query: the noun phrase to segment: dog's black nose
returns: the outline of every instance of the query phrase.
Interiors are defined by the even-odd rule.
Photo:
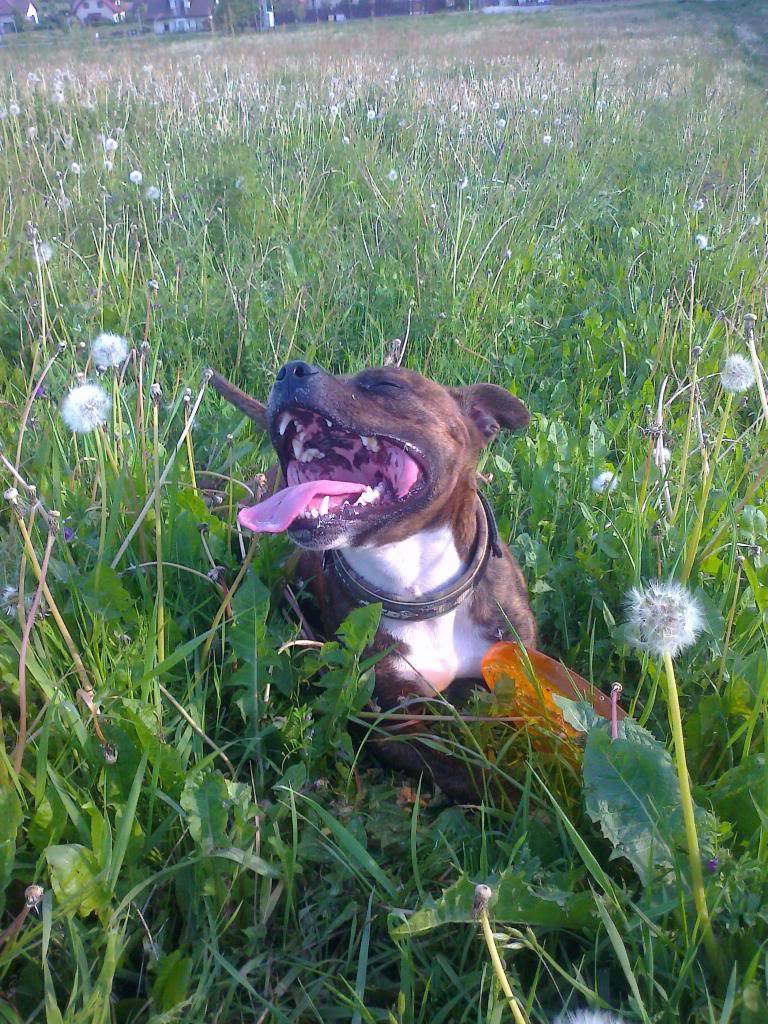
[[[279,382],[286,380],[300,379],[312,376],[320,372],[318,368],[302,360],[291,360],[280,368],[275,378]]]

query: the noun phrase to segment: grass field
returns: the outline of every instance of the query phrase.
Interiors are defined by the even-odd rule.
[[[0,1019],[4,1022],[368,1022],[450,1024],[512,1020],[472,907],[475,884],[492,887],[489,916],[505,972],[528,1021],[546,1024],[565,1006],[613,1009],[628,1023],[763,1024],[768,1020],[768,729],[768,409],[761,358],[768,281],[765,2],[579,5],[502,18],[463,15],[306,28],[269,37],[115,40],[28,34],[0,48],[0,475],[5,493],[0,526],[0,944]],[[544,649],[607,690],[618,680],[636,721],[614,741],[577,706],[567,712],[583,735],[574,742],[488,724],[500,705],[485,695],[439,741],[519,787],[519,801],[464,808],[381,768],[348,737],[347,718],[375,727],[364,647],[371,616],[349,622],[341,645],[293,647],[301,626],[282,596],[291,546],[238,534],[234,518],[247,482],[271,463],[263,437],[200,380],[211,365],[262,399],[284,360],[300,355],[339,372],[381,362],[398,350],[407,365],[448,384],[496,381],[525,399],[534,416],[528,432],[493,445],[482,466],[501,528],[525,570]],[[672,664],[630,644],[626,592],[660,578],[688,586],[702,631]],[[683,751],[667,715],[671,670],[679,693],[699,848],[691,850],[675,768]],[[95,430],[61,401],[83,381],[98,383],[112,404],[92,407]],[[90,343],[105,330],[128,338],[129,358],[98,372]]]

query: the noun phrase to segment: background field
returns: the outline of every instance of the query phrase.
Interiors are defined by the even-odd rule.
[[[631,1022],[765,1022],[768,832],[766,426],[757,389],[726,399],[717,374],[727,354],[747,355],[745,314],[755,314],[758,351],[766,308],[766,169],[764,47],[765,3],[594,4],[498,18],[462,15],[313,28],[267,37],[117,41],[27,35],[0,48],[0,444],[3,486],[17,485],[29,546],[8,504],[0,521],[0,672],[0,781],[0,1019],[10,1021],[376,1021],[442,1024],[509,1018],[471,912],[472,885],[486,881],[500,893],[493,917],[509,976],[532,1022],[549,1022],[563,1005],[611,1007]],[[660,744],[671,741],[658,664],[628,647],[622,625],[626,590],[646,579],[680,577],[693,542],[691,581],[707,613],[704,637],[676,663],[722,980],[699,946],[669,762],[657,743],[651,765],[581,794],[582,768],[479,724],[452,731],[465,758],[497,763],[522,789],[518,807],[459,808],[378,767],[347,738],[346,717],[363,715],[371,677],[359,656],[370,621],[350,624],[345,647],[281,649],[300,628],[281,596],[289,547],[278,538],[253,544],[233,527],[242,485],[271,460],[253,426],[200,385],[202,367],[214,366],[262,398],[282,361],[299,355],[339,371],[379,363],[399,349],[406,364],[449,384],[494,380],[525,399],[535,416],[527,435],[497,442],[482,467],[502,530],[526,571],[544,648],[605,688],[620,679],[626,703]],[[61,400],[80,374],[96,379],[88,345],[102,329],[125,334],[134,351],[126,365],[101,377],[115,402],[105,431],[75,438],[58,415]],[[27,642],[22,638],[48,531],[28,487],[63,519],[46,568],[50,594]],[[193,418],[158,501],[152,487]],[[37,882],[46,892],[37,910],[24,917],[25,888]],[[19,699],[27,694],[29,734],[19,745]],[[592,489],[598,473],[615,473],[615,489]],[[122,549],[147,499],[149,513]]]

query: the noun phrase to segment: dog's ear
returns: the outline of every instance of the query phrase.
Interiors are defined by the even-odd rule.
[[[267,430],[267,410],[263,404],[245,393],[216,371],[212,370],[212,376],[209,384],[223,397],[256,423],[263,430]]]
[[[530,420],[530,413],[522,402],[502,387],[492,384],[478,384],[470,386],[448,389],[466,417],[471,421],[483,439],[483,443],[487,444],[494,439],[501,429],[515,430],[525,428]]]

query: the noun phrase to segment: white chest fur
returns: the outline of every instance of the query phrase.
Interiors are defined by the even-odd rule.
[[[412,678],[419,690],[426,694],[444,689],[457,678],[480,677],[480,661],[488,646],[488,640],[482,636],[465,603],[447,614],[431,619],[415,622],[382,617],[381,627],[405,646],[402,656],[404,674]],[[351,548],[344,551],[344,557],[354,571],[369,583],[385,592],[416,598],[444,586],[459,577],[464,566],[455,546],[452,530],[445,527],[422,532],[395,544],[364,548]]]

